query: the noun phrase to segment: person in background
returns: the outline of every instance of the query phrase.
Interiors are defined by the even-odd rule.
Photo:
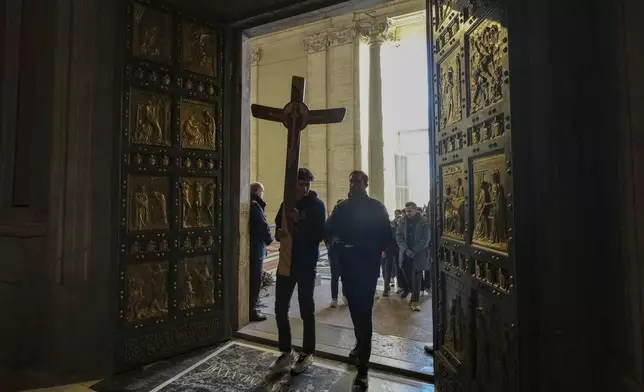
[[[319,258],[319,246],[324,238],[326,213],[324,203],[318,197],[317,193],[311,190],[311,184],[315,178],[307,168],[299,168],[298,173],[298,179],[296,189],[297,200],[295,209],[291,211],[283,211],[283,204],[281,205],[276,218],[276,240],[281,238],[282,213],[290,214],[294,222],[290,271],[281,274],[278,267],[275,291],[275,315],[277,323],[280,356],[269,367],[271,374],[286,372],[290,367],[291,374],[296,375],[303,373],[312,364],[315,347],[315,317],[314,290],[316,278],[316,269]],[[303,323],[302,353],[295,359],[291,343],[291,332],[288,314],[292,296],[296,285],[298,289],[298,298],[300,313]]]
[[[407,284],[402,270],[399,266],[399,251],[398,246],[396,241],[395,249],[396,251],[394,256],[395,258],[394,268],[395,268],[396,283],[397,289],[396,293],[401,294],[405,292],[410,292],[411,288]],[[393,234],[395,239],[398,225],[404,215],[404,210],[396,209],[394,215],[395,213],[394,219],[391,223]]]
[[[250,241],[249,278],[249,318],[251,322],[258,322],[266,320],[266,316],[262,315],[259,310],[259,296],[261,285],[263,270],[263,260],[266,253],[267,246],[271,244],[273,240],[265,213],[266,202],[263,200],[264,190],[264,186],[260,183],[253,183],[250,187],[251,198],[249,222]]]
[[[339,262],[338,260],[337,249],[334,249],[331,245],[328,238],[325,238],[325,244],[327,248],[330,267],[331,279],[331,295],[332,299],[330,305],[331,308],[336,308],[338,305],[338,296],[340,276]],[[343,294],[343,301],[345,305],[348,303],[345,294],[344,283],[342,288]],[[336,204],[336,208],[343,200],[343,199],[339,199]],[[335,206],[334,209],[335,212]]]
[[[429,256],[430,234],[427,219],[420,214],[416,205],[413,201],[406,203],[406,217],[401,220],[397,230],[397,241],[400,252],[400,265],[404,269],[407,282],[411,284],[411,292],[410,307],[415,311],[420,311],[419,302],[423,276],[423,271],[430,269],[429,260]]]
[[[391,281],[396,275],[397,268],[398,250],[396,239],[396,233],[397,225],[396,218],[390,222],[391,230],[391,240],[382,254],[382,259],[381,264],[384,283],[384,289],[382,295],[384,297],[388,297],[392,286]],[[399,209],[394,212],[395,216],[402,213]]]
[[[371,350],[373,324],[372,311],[377,284],[380,274],[381,254],[391,241],[391,228],[387,211],[383,204],[367,195],[368,177],[363,171],[355,171],[350,174],[350,190],[348,199],[338,204],[327,221],[327,237],[331,246],[337,250],[342,281],[348,301],[357,344],[350,354],[350,358],[356,362],[358,371],[354,381],[354,389],[363,390],[368,389],[368,367]]]

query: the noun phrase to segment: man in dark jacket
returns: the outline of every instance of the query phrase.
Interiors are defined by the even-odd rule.
[[[266,219],[265,210],[266,204],[263,199],[264,191],[264,186],[260,183],[253,183],[250,188],[251,198],[249,223],[250,241],[250,251],[249,270],[250,274],[249,283],[249,297],[250,301],[249,308],[249,317],[251,322],[265,321],[267,317],[260,313],[258,308],[263,270],[263,260],[266,253],[266,247],[271,244],[273,240],[270,229]]]
[[[310,190],[311,183],[314,179],[313,175],[308,169],[300,168],[298,174],[296,208],[292,211],[283,211],[281,205],[276,218],[276,239],[279,240],[282,221],[282,213],[290,213],[294,222],[292,257],[292,262],[289,276],[277,274],[276,287],[275,311],[278,330],[279,349],[282,353],[270,367],[271,373],[280,373],[290,369],[292,374],[296,375],[302,373],[312,364],[315,347],[315,319],[314,290],[316,278],[316,267],[319,257],[319,246],[324,237],[326,212],[324,203],[320,200],[315,192]],[[288,314],[290,302],[296,285],[298,286],[298,300],[300,308],[300,314],[303,321],[303,343],[302,352],[295,361],[291,346],[291,334]]]
[[[363,390],[368,387],[368,365],[371,351],[372,329],[372,309],[378,279],[380,275],[380,261],[382,253],[392,240],[392,232],[387,211],[383,204],[367,195],[368,177],[363,171],[354,171],[350,176],[350,187],[349,198],[337,206],[327,222],[327,240],[337,251],[343,284],[347,298],[356,338],[356,346],[349,356],[357,362],[358,371],[353,386]]]

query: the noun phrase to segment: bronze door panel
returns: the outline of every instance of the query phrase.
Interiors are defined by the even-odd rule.
[[[431,1],[433,17],[429,30],[432,47],[431,57],[433,104],[432,138],[435,154],[430,160],[435,176],[433,221],[437,244],[435,248],[436,272],[435,333],[436,383],[438,391],[516,391],[516,303],[513,207],[512,141],[509,62],[507,50],[508,34],[503,2],[489,0]]]
[[[118,281],[116,289],[119,304],[117,326],[115,365],[117,370],[124,370],[230,338],[230,308],[225,288],[229,281],[224,275],[223,201],[226,195],[223,185],[224,150],[226,146],[222,130],[223,90],[221,28],[192,19],[164,6],[127,0],[126,11],[123,15],[126,33],[122,96],[121,136],[118,154],[120,171],[118,195],[119,206]]]

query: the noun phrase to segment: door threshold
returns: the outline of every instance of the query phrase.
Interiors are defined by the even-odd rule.
[[[430,383],[434,383],[434,372],[433,359],[430,357],[429,367],[427,363],[421,364],[414,363],[388,357],[371,354],[369,366],[372,369],[410,378]],[[277,347],[278,343],[278,337],[276,333],[264,331],[252,328],[252,324],[243,328],[235,334],[236,337],[245,340],[270,346]],[[316,343],[316,350],[315,355],[321,358],[348,364],[354,364],[349,358],[350,350],[322,343],[318,340]],[[302,350],[302,340],[293,338],[293,348],[296,350]],[[317,323],[316,330],[322,328],[338,328]]]

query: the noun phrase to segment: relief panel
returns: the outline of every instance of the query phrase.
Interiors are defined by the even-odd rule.
[[[183,177],[181,181],[182,206],[181,211],[183,228],[193,228],[214,226],[215,220],[215,212],[216,186],[214,178],[187,178]]]
[[[441,130],[450,125],[454,124],[462,119],[462,111],[463,107],[462,100],[462,86],[461,82],[462,64],[462,53],[459,48],[456,48],[440,63],[438,71],[439,79],[439,96],[440,128]]]
[[[469,144],[473,146],[482,143],[489,141],[502,136],[505,133],[503,113],[483,122],[476,124],[468,129]]]
[[[217,63],[216,52],[216,36],[215,32],[205,27],[192,23],[183,23],[183,50],[182,55],[183,67],[185,70],[213,77],[216,76]]]
[[[168,213],[168,201],[170,193],[169,179],[165,177],[143,176],[138,176],[130,175],[128,179],[128,208],[129,224],[128,226],[130,231],[152,230],[163,230],[169,228]]]
[[[135,2],[133,9],[133,52],[134,56],[160,63],[167,64],[172,64],[172,18],[169,14],[160,12]]]
[[[433,0],[432,3],[434,7],[434,14],[437,18],[437,26],[443,24],[445,20],[447,20],[451,12],[457,10],[459,0]]]
[[[467,351],[468,344],[467,339],[467,319],[465,313],[465,308],[467,304],[467,298],[462,290],[463,284],[453,277],[446,275],[445,282],[448,288],[445,298],[446,302],[443,308],[444,314],[442,318],[442,336],[441,346],[447,348],[450,353],[457,359],[462,362],[464,361]]]
[[[504,69],[503,60],[508,31],[499,22],[492,20],[486,20],[481,23],[470,33],[468,42],[469,54],[469,98],[470,114],[475,113],[479,110],[502,100],[504,93]]]
[[[516,365],[514,357],[515,333],[514,325],[504,321],[499,307],[494,304],[479,293],[477,299],[475,327],[476,331],[475,357],[474,361],[476,377],[476,381],[479,385],[478,390],[484,392],[510,392],[516,391]]]
[[[215,286],[214,259],[212,255],[206,255],[184,259],[180,261],[178,271],[178,280],[179,284],[178,288],[179,296],[178,305],[180,310],[185,310],[212,305],[215,303]]]
[[[181,138],[181,144],[182,148],[195,149],[215,150],[216,146],[217,126],[215,105],[192,100],[183,99],[181,103],[180,110]]]
[[[171,107],[171,100],[169,95],[153,93],[134,89],[131,94],[131,110],[133,123],[131,126],[131,143],[136,144],[166,146],[170,146],[170,129]]]
[[[505,155],[501,154],[473,160],[473,182],[475,202],[474,222],[473,243],[485,247],[505,252],[508,248],[508,231],[507,212],[508,206],[505,185],[506,179],[505,175],[506,171]]]
[[[126,322],[130,324],[139,322],[151,318],[162,317],[168,314],[168,276],[169,264],[167,261],[150,263],[131,264],[126,267],[125,272],[127,287]]]
[[[463,240],[466,232],[466,194],[463,167],[462,163],[458,163],[442,167],[442,187],[441,191],[442,198],[441,202],[443,217],[443,235]]]

